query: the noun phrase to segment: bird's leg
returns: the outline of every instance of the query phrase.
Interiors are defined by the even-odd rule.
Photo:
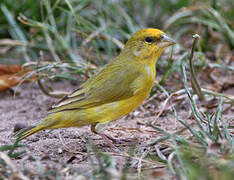
[[[97,123],[92,125],[91,126],[91,131],[96,134],[102,137],[105,142],[106,140],[106,142],[111,148],[119,151],[117,147],[112,143],[117,141],[115,140],[117,139],[111,138],[113,137],[108,136],[105,134],[97,132],[96,127]]]

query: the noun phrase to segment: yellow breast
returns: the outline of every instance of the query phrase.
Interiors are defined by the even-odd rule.
[[[107,122],[115,120],[123,116],[128,114],[134,110],[143,102],[150,92],[155,80],[155,72],[154,67],[141,67],[145,69],[143,69],[141,74],[132,84],[132,90],[135,92],[133,96],[122,100],[104,104],[90,108],[84,109],[82,109],[78,111],[65,111],[57,113],[55,113],[61,116],[59,119],[66,119],[63,124],[60,124],[61,127],[77,126],[81,126],[93,124],[98,123],[107,123]],[[51,117],[53,116],[55,115],[51,115]]]
[[[135,81],[133,85],[135,89],[135,95],[129,98],[119,101],[103,105],[95,108],[96,113],[100,112],[104,115],[103,118],[100,118],[99,121],[104,123],[107,122],[117,119],[123,116],[128,114],[137,108],[146,98],[150,92],[154,83],[155,77],[155,68],[153,67],[154,68],[147,66],[149,67],[145,67],[145,69],[140,77]]]

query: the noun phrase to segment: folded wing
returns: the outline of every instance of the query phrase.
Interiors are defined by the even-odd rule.
[[[115,64],[114,60],[113,63],[111,63],[95,76],[91,78],[70,94],[66,96],[53,106],[49,112],[49,113],[53,113],[63,111],[72,110],[76,110],[95,107],[96,106],[126,99],[133,96],[136,90],[133,87],[133,82],[139,77],[140,73],[135,70],[128,65],[122,64]],[[111,68],[111,72],[109,71]]]

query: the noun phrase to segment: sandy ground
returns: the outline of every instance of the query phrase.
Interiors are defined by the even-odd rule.
[[[83,170],[90,171],[90,161],[87,152],[87,141],[90,140],[91,144],[96,145],[102,152],[114,152],[100,137],[92,133],[88,127],[77,128],[59,129],[51,131],[42,131],[33,135],[22,141],[22,143],[28,146],[21,148],[27,151],[20,158],[13,161],[22,169],[34,169],[37,171],[39,166],[43,168],[50,167],[60,169],[63,164],[70,164],[78,169]],[[19,123],[31,125],[44,118],[50,106],[58,100],[54,99],[43,94],[36,84],[30,83],[24,84],[17,90],[17,95],[13,96],[11,91],[0,92],[0,146],[14,143],[14,138],[11,137],[15,124]],[[165,98],[162,94],[159,94],[159,101],[140,107],[128,116],[118,120],[108,123],[104,128],[103,132],[116,138],[125,139],[130,139],[130,142],[115,144],[122,152],[127,151],[134,143],[139,151],[139,152],[143,152],[147,144],[160,137],[160,133],[143,124],[145,124],[155,119],[155,114],[162,108]],[[182,127],[170,113],[162,113],[160,117],[157,121],[157,126],[169,132],[174,132]],[[176,109],[178,110],[178,114],[189,121],[191,121],[191,111],[186,101],[182,99],[177,104]],[[68,83],[64,85],[62,82],[54,84],[54,88],[60,90],[60,89],[70,91],[76,88]],[[125,163],[124,158],[116,156],[117,163],[121,166]],[[227,115],[229,118],[233,112],[233,108],[229,109]],[[160,98],[164,99],[164,100],[160,102]],[[41,160],[36,162],[35,159]]]
[[[22,143],[27,145],[26,149],[27,153],[23,155],[21,159],[15,160],[19,165],[32,167],[33,164],[28,155],[32,156],[41,160],[42,163],[53,165],[58,165],[58,162],[67,163],[74,154],[76,158],[71,163],[81,167],[89,163],[87,160],[87,140],[90,139],[91,143],[95,145],[103,151],[108,152],[114,152],[99,136],[93,134],[88,127],[82,127],[78,128],[59,129],[51,131],[42,131],[23,140]],[[47,115],[47,109],[58,100],[45,96],[40,90],[36,84],[29,84],[31,83],[23,85],[17,90],[18,94],[14,96],[11,91],[5,91],[0,93],[0,117],[1,121],[0,130],[0,145],[12,144],[15,139],[11,137],[15,124],[20,123],[28,125],[32,125]],[[147,118],[147,112],[143,119],[140,114],[141,109],[138,109],[130,115],[121,119],[112,122],[99,128],[105,130],[105,133],[113,137],[123,139],[129,139],[131,141],[115,145],[122,151],[127,150],[132,144],[136,144],[142,148],[149,142],[159,136],[158,133],[150,128],[141,124],[151,121],[153,117],[151,116]],[[160,118],[160,126],[165,127],[170,127],[171,124],[175,125],[174,118]],[[65,90],[69,90],[76,89],[72,85],[67,84]],[[64,89],[64,85],[58,82],[55,87]]]

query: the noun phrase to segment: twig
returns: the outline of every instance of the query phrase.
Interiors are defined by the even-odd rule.
[[[197,34],[193,35],[193,37],[194,39],[191,52],[189,60],[189,63],[191,75],[191,79],[192,87],[195,92],[198,96],[200,100],[204,100],[204,95],[203,95],[199,84],[196,78],[196,76],[194,68],[192,61],[194,53],[194,51],[196,44],[199,39],[199,36],[200,35]]]
[[[61,98],[68,94],[67,92],[62,92],[56,93],[52,91],[52,92],[47,91],[43,84],[41,83],[40,79],[37,79],[37,84],[38,82],[39,87],[44,94],[51,97],[56,98]]]
[[[173,96],[177,96],[179,94],[175,93],[173,93],[164,101],[163,106],[158,114],[155,119],[152,123],[152,125],[155,125],[156,122],[161,115],[164,111],[168,102]]]
[[[83,41],[82,46],[84,46],[94,38],[100,34],[101,34],[101,33],[106,27],[106,25],[105,25],[101,27],[92,33]],[[105,34],[104,37],[109,40],[111,41],[115,44],[121,49],[125,48],[124,47],[124,44],[117,39],[109,35]]]
[[[125,48],[124,47],[124,44],[117,39],[111,36],[106,34],[105,37],[109,40],[110,40],[115,44],[121,49]]]
[[[92,33],[82,42],[82,46],[86,46],[86,44],[92,40],[94,38],[100,34],[106,27],[106,25],[105,25],[101,27]]]
[[[158,96],[158,94],[156,92],[154,95],[149,98],[145,100],[141,106],[145,106],[147,104],[152,100]]]

